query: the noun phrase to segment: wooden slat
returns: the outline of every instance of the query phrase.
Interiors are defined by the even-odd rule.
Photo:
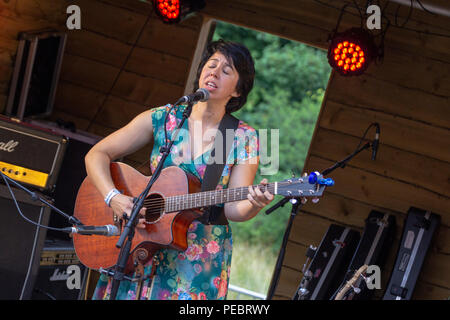
[[[391,178],[407,182],[444,195],[450,198],[450,163],[431,158],[415,153],[408,152],[392,147],[388,145],[382,144],[379,148],[375,161],[371,160],[371,149],[361,153],[348,162],[352,166],[366,170]],[[352,153],[356,148],[361,138],[351,136],[322,128],[319,128],[310,149],[310,154],[334,161],[343,159]],[[370,134],[369,138],[373,139],[373,130]],[[384,136],[380,135],[383,141]]]
[[[119,129],[127,124],[140,113],[148,109],[148,108],[140,104],[135,103],[113,96],[108,96],[108,97],[101,110],[97,115],[93,122],[112,128]]]
[[[446,128],[450,128],[450,118],[446,112],[450,103],[449,98],[426,93],[421,90],[407,88],[398,84],[376,79],[368,76],[345,78],[336,74],[331,85],[327,90],[328,98],[336,102],[375,110],[392,114]],[[390,76],[386,73],[384,77]],[[424,79],[429,79],[425,75]]]
[[[377,79],[386,81],[396,86],[402,86],[400,88],[415,89],[416,93],[412,90],[406,90],[415,96],[421,95],[428,97],[425,93],[429,93],[443,97],[450,97],[450,63],[445,63],[441,61],[427,58],[416,54],[412,52],[395,48],[386,48],[383,62],[378,64],[372,63],[364,73],[370,75]],[[426,104],[427,110],[433,103],[431,102]],[[370,79],[366,79],[368,85],[372,84]],[[447,105],[450,103],[447,98]],[[414,104],[414,99],[410,101]],[[360,80],[357,76],[356,80]]]
[[[67,18],[66,9],[71,3],[71,1],[65,0],[54,1],[48,0],[39,0],[35,1],[21,0],[0,1],[0,16],[24,23],[44,23],[42,22],[50,23],[61,26],[64,25]]]
[[[87,119],[75,116],[68,113],[55,108],[52,112],[53,113],[49,116],[48,120],[55,122],[59,119],[63,120],[67,122],[73,122],[75,125],[77,130],[80,130],[87,131],[90,121]]]
[[[97,123],[91,122],[87,131],[98,136],[105,137],[117,130],[116,128],[111,128]]]
[[[127,63],[125,68],[127,71],[131,71],[144,76],[148,76],[162,80],[177,85],[184,86],[187,75],[189,64],[188,60],[176,57],[166,54],[154,51],[150,49],[140,48],[136,47],[133,51]]]
[[[155,17],[150,20],[148,25],[144,29],[138,41],[138,46],[163,52],[171,55],[190,60],[195,50],[196,42],[198,35],[198,30],[182,27],[176,24],[165,24],[155,16]]]
[[[132,72],[122,71],[112,91],[113,95],[150,107],[160,106],[169,103],[174,103],[177,99],[183,95],[183,87],[166,82],[154,78],[146,77]]]
[[[141,13],[134,12],[126,9],[110,5],[110,4],[94,0],[80,0],[76,2],[82,12],[82,23],[81,28],[107,36],[127,44],[132,44],[136,42],[149,14],[145,12]]]
[[[448,141],[450,141],[450,131],[415,121],[380,112],[365,109],[342,104],[334,101],[328,96],[326,105],[319,122],[319,126],[329,129],[346,133],[355,136],[362,136],[369,124],[373,122],[378,122],[381,128],[380,139],[380,149],[385,144],[404,150],[421,154],[450,163],[450,148],[448,148]]]
[[[144,0],[98,0],[96,1],[102,2],[109,5],[127,9],[135,12],[139,14],[143,14],[150,13],[153,11],[152,2],[151,0],[146,1]]]
[[[0,113],[4,114],[3,113],[5,112],[6,108],[7,99],[8,99],[7,95],[3,94],[0,93]]]
[[[439,287],[425,282],[419,281],[418,281],[415,288],[412,298],[414,300],[447,300],[450,296],[450,289]]]
[[[55,107],[61,111],[89,120],[91,121],[107,96],[103,93],[65,81],[60,81],[56,92],[55,103]]]
[[[411,206],[428,209],[442,216],[442,224],[450,227],[450,199],[436,194],[413,185],[408,184],[395,180],[386,178],[360,169],[354,168],[349,165],[344,169],[337,169],[330,175],[335,181],[332,192],[336,194],[372,205],[387,208],[389,208],[394,211],[406,213]],[[312,156],[307,164],[307,173],[312,168],[327,168],[334,164],[333,162]],[[326,196],[327,189],[323,195]]]
[[[282,266],[279,281],[275,291],[274,295],[286,299],[292,299],[299,284],[302,278],[302,274],[298,270],[294,270],[288,267]]]
[[[81,29],[83,30],[69,31],[66,46],[66,52],[73,55],[82,57],[120,68],[123,66],[133,46],[123,43],[123,42],[98,33],[95,33],[85,29]]]
[[[62,65],[60,78],[81,86],[93,89],[103,93],[108,93],[112,86],[120,70],[115,67],[85,58],[65,53]]]

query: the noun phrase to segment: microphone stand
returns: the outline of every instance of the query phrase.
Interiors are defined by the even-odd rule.
[[[280,251],[277,260],[274,273],[270,284],[266,300],[271,300],[273,296],[278,283],[279,278],[287,244],[292,225],[295,217],[299,211],[302,204],[299,197],[285,197],[265,212],[268,214],[287,203],[290,199],[296,199],[297,201],[293,202],[291,213],[286,229]],[[344,168],[347,162],[351,160],[355,156],[362,151],[371,147],[373,143],[367,142],[366,144],[356,150],[351,154],[342,160],[337,162],[332,166],[324,170],[322,173],[323,176],[326,176],[339,167]]]
[[[126,277],[124,271],[129,258],[132,241],[135,233],[135,228],[138,221],[137,217],[139,212],[143,206],[144,201],[152,186],[159,176],[162,170],[165,160],[168,156],[175,140],[186,119],[190,116],[192,109],[193,103],[188,103],[187,107],[184,111],[181,121],[176,129],[173,139],[170,141],[168,146],[162,146],[160,149],[162,156],[147,186],[137,199],[136,197],[134,203],[131,215],[126,224],[116,245],[117,248],[120,248],[119,256],[112,275],[113,278],[110,296],[110,300],[115,300],[116,298],[120,283]],[[177,106],[178,102],[173,105],[173,109]]]
[[[52,209],[58,213],[63,216],[68,220],[70,224],[82,226],[83,224],[76,217],[68,215],[44,199],[42,198],[34,192],[28,189],[19,183],[4,174],[0,171],[0,175],[2,176],[5,181],[6,185],[9,186],[9,185],[6,180],[10,181],[11,182],[19,188],[28,193],[33,201],[39,201]]]

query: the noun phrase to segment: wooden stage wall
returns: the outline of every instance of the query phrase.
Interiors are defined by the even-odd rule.
[[[396,215],[399,227],[387,266],[382,273],[382,284],[385,289],[394,260],[406,212],[411,205],[441,214],[442,221],[416,287],[414,299],[445,299],[450,296],[450,132],[450,38],[417,32],[413,29],[450,35],[450,18],[434,16],[415,9],[405,29],[391,26],[386,37],[384,62],[379,65],[371,65],[364,76],[347,79],[332,73],[304,168],[307,172],[324,169],[351,153],[368,125],[376,120],[381,126],[380,148],[376,161],[371,161],[369,152],[363,152],[351,161],[347,167],[332,172],[337,185],[328,189],[318,205],[308,203],[297,217],[290,237],[279,283],[275,295],[275,299],[291,299],[301,278],[300,270],[305,260],[305,250],[311,244],[317,245],[331,222],[362,230],[365,218],[372,209]],[[140,112],[178,98],[185,91],[192,62],[199,58],[195,55],[197,44],[202,45],[207,38],[203,26],[209,18],[217,19],[281,36],[327,50],[327,37],[334,26],[344,1],[238,0],[208,0],[204,11],[179,25],[166,26],[157,19],[149,4],[136,0],[78,0],[82,15],[82,30],[68,31],[68,40],[52,119],[59,118],[74,122],[79,129],[104,136],[124,125]],[[66,9],[72,1],[36,0],[1,0],[0,8],[0,113],[5,108],[18,40],[18,32],[50,27],[65,31]],[[359,16],[354,8],[348,7],[339,30],[359,25]],[[139,166],[147,160],[150,150],[146,148],[126,158],[129,164]],[[427,0],[428,3],[449,7],[445,0]],[[396,7],[389,5],[387,13],[392,20]],[[408,10],[403,6],[400,19],[404,21]]]

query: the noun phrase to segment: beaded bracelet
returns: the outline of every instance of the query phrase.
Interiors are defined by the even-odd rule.
[[[118,194],[121,194],[121,192],[115,188],[114,188],[109,191],[109,192],[106,196],[104,200],[106,204],[107,204],[109,208],[110,206],[110,202],[113,197]]]

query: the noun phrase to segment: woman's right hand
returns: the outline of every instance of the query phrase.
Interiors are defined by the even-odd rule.
[[[110,207],[112,208],[115,215],[118,219],[123,219],[123,216],[126,215],[128,219],[131,215],[132,210],[134,205],[133,198],[122,194],[117,194],[111,199],[110,203]],[[145,228],[145,223],[144,225],[145,219],[144,219],[146,208],[142,207],[139,213],[139,220],[136,226],[138,228]]]

